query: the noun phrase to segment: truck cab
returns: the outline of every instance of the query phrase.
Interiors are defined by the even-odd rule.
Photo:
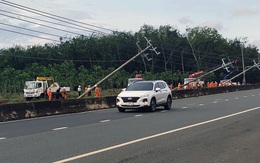
[[[48,87],[48,85],[47,81],[26,81],[24,87],[24,96],[26,99],[27,100],[32,100],[30,99],[34,98],[44,97],[44,94]]]

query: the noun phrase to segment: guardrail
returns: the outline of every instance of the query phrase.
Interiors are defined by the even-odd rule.
[[[0,122],[14,120],[30,118],[37,117],[48,116],[62,114],[72,113],[88,111],[102,109],[107,109],[115,107],[116,96],[109,97],[96,98],[80,99],[76,99],[60,100],[52,101],[30,102],[23,103],[5,104],[0,104]],[[239,91],[243,90],[256,89],[260,88],[260,84],[254,84],[256,85],[233,86],[226,87],[206,88],[183,90],[173,91],[173,99],[177,99],[198,96],[229,92]]]

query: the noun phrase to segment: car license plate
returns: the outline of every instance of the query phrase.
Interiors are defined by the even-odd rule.
[[[126,105],[131,106],[135,105],[132,103],[134,102],[129,102],[127,103],[126,104]]]

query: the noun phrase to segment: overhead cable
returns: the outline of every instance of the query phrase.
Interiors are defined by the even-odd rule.
[[[65,32],[71,33],[77,35],[82,35],[82,34],[74,32],[73,32],[66,30],[61,29],[53,27],[39,23],[34,22],[19,18],[18,18],[4,14],[0,13],[0,15],[1,15],[11,18],[16,19],[22,21],[24,21],[30,23],[35,24],[49,28],[56,29],[54,30],[59,30]]]
[[[78,21],[71,19],[56,15],[45,12],[28,7],[14,3],[5,0],[1,0],[4,2],[0,2],[0,3],[16,8],[39,15],[53,19],[70,24],[82,27],[83,28],[89,29],[100,33],[106,33],[99,30],[94,29],[84,26],[82,26],[71,22],[74,22],[87,25],[93,27],[104,30],[112,32],[114,32],[115,31],[106,28],[100,27],[86,23]],[[59,18],[56,18],[57,17]],[[63,19],[65,20],[62,20]]]
[[[11,30],[7,30],[7,29],[0,28],[0,30],[6,31],[19,34],[25,35],[38,38],[52,41],[57,42],[61,42],[57,40],[56,40],[43,37],[33,35],[24,33]]]
[[[28,16],[24,15],[11,12],[3,10],[0,9],[1,12],[5,12],[11,14],[20,16],[25,17],[27,18],[36,20],[49,23],[62,26],[75,29],[82,30],[88,32],[92,32],[94,31],[84,29],[71,26],[69,26],[67,25],[54,22],[41,19],[37,18],[35,18]]]
[[[58,37],[60,37],[58,38],[63,37],[58,35],[47,33],[48,32],[43,32],[35,30],[29,29],[22,27],[11,25],[3,23],[0,22],[0,24],[12,27],[21,29],[30,31],[39,33],[48,35]]]

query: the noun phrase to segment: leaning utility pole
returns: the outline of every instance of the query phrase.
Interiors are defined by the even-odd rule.
[[[231,78],[224,82],[224,83],[229,82],[241,75],[244,74],[251,69],[255,67],[257,67],[260,71],[260,63],[256,63],[255,60],[253,60],[254,64],[254,65],[250,67],[247,69],[246,69],[240,73]]]
[[[157,54],[161,53],[156,51],[156,47],[153,47],[152,43],[151,45],[151,40],[148,40],[145,36],[145,38],[147,42],[147,46],[146,48],[142,50],[137,54],[133,57],[127,61],[115,70],[108,75],[98,82],[93,86],[89,88],[88,89],[88,90],[78,97],[78,99],[83,98],[85,95],[96,87],[110,77],[125,66],[133,60],[142,54],[147,50],[149,49],[153,51]],[[139,49],[141,48],[138,45]],[[147,57],[147,55],[144,56]]]
[[[217,68],[215,68],[215,69],[204,74],[196,78],[193,79],[195,80],[192,80],[189,82],[185,84],[181,85],[181,87],[183,87],[201,78],[214,72],[218,70],[223,68],[227,70],[227,72],[229,72],[228,67],[229,65],[233,66],[231,65],[235,62],[233,61],[226,64],[224,61],[224,57],[222,60],[222,65]],[[176,86],[173,90],[173,91],[177,90],[177,88]]]

